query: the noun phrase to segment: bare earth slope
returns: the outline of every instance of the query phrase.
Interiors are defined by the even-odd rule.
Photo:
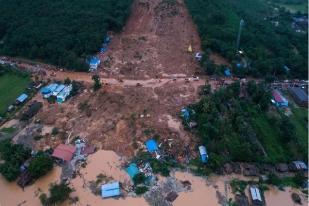
[[[190,43],[195,51],[200,50],[200,42],[198,34],[185,6],[182,1],[156,0],[135,0],[133,7],[132,14],[127,23],[122,33],[114,37],[108,53],[101,56],[101,60],[111,59],[110,65],[106,64],[102,64],[101,68],[105,74],[115,77],[140,79],[151,78],[158,78],[163,77],[167,74],[179,74],[192,75],[196,71],[198,66],[192,57],[192,54],[187,52]]]

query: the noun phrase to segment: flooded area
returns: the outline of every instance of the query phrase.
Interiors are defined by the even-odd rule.
[[[298,194],[301,198],[302,204],[304,205],[308,205],[308,198],[302,193],[294,189],[289,187],[285,188],[285,191],[278,190],[277,188],[273,187],[269,187],[269,190],[264,193],[266,204],[272,206],[293,206],[300,205],[295,203],[294,203],[291,197],[292,193],[294,193]]]
[[[30,206],[40,206],[41,204],[39,199],[39,195],[43,192],[47,193],[48,191],[49,185],[52,183],[56,183],[60,180],[61,168],[59,167],[55,167],[50,173],[36,181],[34,184],[27,187],[23,190],[22,188],[18,186],[16,182],[7,182],[1,175],[0,180],[0,205],[3,206],[13,206],[17,205]]]
[[[98,175],[103,175],[108,178],[108,182],[115,180],[121,182],[124,188],[132,184],[129,176],[123,169],[127,160],[119,156],[114,151],[99,150],[94,154],[89,156],[87,160],[87,164],[85,168],[81,168],[76,177],[71,180],[70,186],[75,190],[70,197],[78,197],[79,201],[74,204],[79,206],[94,205],[125,206],[146,206],[150,204],[142,197],[134,197],[124,192],[122,196],[118,198],[103,199],[99,194],[95,195],[91,189],[91,182],[97,181]],[[253,180],[257,178],[248,178],[240,175],[212,176],[207,178],[195,176],[189,172],[176,171],[171,173],[171,176],[180,182],[186,181],[190,183],[190,190],[178,192],[178,196],[172,204],[174,206],[189,206],[187,205],[202,206],[208,205],[215,206],[219,206],[225,204],[230,198],[234,200],[234,195],[229,184],[232,179]],[[30,186],[26,187],[24,191],[14,182],[10,183],[6,181],[1,176],[0,181],[0,206],[6,206],[18,205],[29,206],[40,206],[39,195],[43,192],[48,193],[49,184],[60,181],[61,168],[57,166],[47,175],[43,177]],[[291,194],[295,192],[300,195],[303,205],[309,202],[303,193],[287,187],[285,191],[281,191],[271,186],[265,193],[266,204],[272,206],[292,206],[297,205],[292,201]],[[167,178],[159,176],[158,184],[161,184]],[[66,201],[62,206],[67,206],[71,205],[70,201]]]
[[[224,191],[224,185],[222,182],[218,182],[218,186],[210,185],[204,178],[193,176],[192,174],[188,173],[177,172],[176,171],[175,176],[178,180],[185,181],[187,180],[191,182],[191,187],[192,191],[180,193],[178,198],[177,198],[173,204],[175,206],[189,206],[187,205],[202,206],[208,205],[215,206],[221,206],[219,205],[216,193],[218,191]]]

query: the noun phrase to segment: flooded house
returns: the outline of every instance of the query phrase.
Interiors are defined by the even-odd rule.
[[[115,197],[120,196],[120,184],[117,180],[117,182],[110,183],[102,185],[101,188],[101,194],[102,198],[104,198]]]
[[[251,201],[251,205],[254,206],[262,206],[264,205],[263,202],[260,191],[256,186],[252,186],[248,189],[250,190]]]

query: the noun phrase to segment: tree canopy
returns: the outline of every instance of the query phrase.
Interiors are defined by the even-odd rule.
[[[96,53],[99,49],[108,30],[120,31],[126,20],[130,12],[132,0],[74,0],[68,1],[56,0],[52,1],[38,0],[27,1],[19,0],[14,0],[10,1],[0,0],[0,54],[23,57],[41,60],[56,65],[65,67],[69,69],[83,71],[87,70],[85,59],[87,55]]]
[[[271,76],[282,77],[294,77],[307,79],[307,70],[308,66],[307,57],[308,53],[307,49],[308,43],[307,36],[308,32],[306,30],[302,32],[296,32],[292,27],[294,14],[292,14],[283,8],[276,9],[265,1],[249,0],[244,1],[234,0],[185,0],[186,4],[198,28],[201,37],[203,50],[215,52],[223,56],[233,63],[234,67],[237,63],[241,63],[244,68],[234,68],[234,73],[247,74],[259,77]],[[240,58],[236,56],[236,41],[241,18],[245,23],[241,34],[240,49],[244,51],[244,58]],[[208,62],[204,63],[210,74],[214,73],[213,63]],[[203,62],[208,60],[208,58],[203,58]],[[285,66],[291,70],[288,73]]]

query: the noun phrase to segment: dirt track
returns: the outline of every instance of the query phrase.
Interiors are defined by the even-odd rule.
[[[72,72],[66,72],[56,71],[52,66],[41,64],[37,66],[25,63],[21,66],[34,69],[44,67],[43,77],[58,80],[62,80],[68,77],[73,80],[83,81],[87,88],[82,93],[63,104],[45,104],[42,110],[36,117],[49,127],[56,127],[65,132],[53,139],[47,138],[40,140],[36,143],[37,148],[47,145],[54,146],[65,139],[71,132],[73,137],[78,135],[86,138],[104,149],[111,149],[122,155],[132,156],[138,147],[139,143],[143,143],[146,139],[158,134],[162,140],[172,139],[174,154],[179,160],[183,160],[184,146],[194,141],[192,134],[183,130],[178,111],[183,107],[198,100],[197,91],[198,87],[205,84],[205,78],[198,81],[192,80],[186,83],[186,79],[199,72],[199,65],[194,59],[194,54],[186,51],[191,43],[194,52],[200,50],[200,41],[195,27],[182,0],[174,4],[167,3],[174,1],[160,0],[135,0],[133,7],[132,14],[121,34],[114,35],[108,52],[100,57],[102,63],[98,71],[104,85],[102,89],[94,93],[90,89],[92,82],[91,78],[92,74]],[[42,101],[42,97],[38,94],[35,98]],[[190,144],[193,150],[194,144]],[[138,82],[142,86],[137,86]]]

